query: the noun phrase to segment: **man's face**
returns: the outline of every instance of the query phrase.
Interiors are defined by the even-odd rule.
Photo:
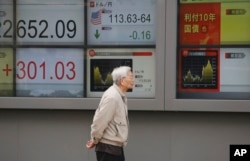
[[[132,89],[134,85],[134,76],[132,72],[130,70],[127,74],[127,76],[122,78],[122,83],[124,87],[128,90],[128,89]]]

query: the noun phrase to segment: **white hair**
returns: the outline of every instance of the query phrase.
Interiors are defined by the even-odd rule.
[[[131,71],[131,67],[127,66],[122,66],[118,67],[114,68],[114,69],[111,74],[112,76],[112,78],[114,83],[117,84],[120,82],[121,78],[126,77],[128,72]]]

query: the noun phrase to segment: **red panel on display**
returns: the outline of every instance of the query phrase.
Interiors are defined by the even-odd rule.
[[[180,35],[179,40],[181,45],[188,44],[202,45],[213,44],[219,44],[220,42],[220,24],[221,18],[220,7],[220,3],[203,3],[201,4],[184,4],[180,5],[179,29],[179,33]]]

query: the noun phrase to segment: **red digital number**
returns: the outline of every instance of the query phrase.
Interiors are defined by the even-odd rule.
[[[35,62],[33,61],[31,61],[28,63],[27,72],[28,70],[27,74],[29,79],[32,80],[36,78],[37,72],[37,67]],[[32,70],[31,71],[32,67],[34,72],[33,73],[31,72]]]
[[[65,65],[68,67],[70,67],[69,70],[72,74],[71,77],[68,73],[66,76],[69,80],[73,80],[75,78],[76,74],[75,70],[75,66],[74,62],[70,62],[72,61],[69,62]]]
[[[30,61],[27,63],[27,67],[24,61],[18,61],[17,63],[18,71],[16,75],[18,79],[25,79],[25,77],[26,77],[31,80],[36,79],[37,75],[38,72],[42,72],[42,79],[46,79],[46,65],[45,61],[40,64],[38,69],[36,62],[32,61]],[[54,68],[54,73],[57,80],[61,80],[65,78],[65,77],[69,80],[71,80],[75,79],[76,75],[75,67],[75,63],[71,61],[67,62],[66,65],[61,61],[57,61]],[[69,71],[67,72],[69,73],[65,75],[65,70]],[[40,69],[42,70],[37,70]]]
[[[25,68],[25,63],[23,61],[19,61],[17,64],[17,67],[19,67],[19,71],[17,75],[16,73],[17,78],[20,79],[24,79],[26,75]]]

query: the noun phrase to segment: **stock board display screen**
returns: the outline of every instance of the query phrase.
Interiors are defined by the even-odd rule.
[[[4,0],[0,0],[0,41],[2,44],[7,43],[12,43],[13,39],[13,6],[12,2],[8,2],[7,0],[3,1]]]
[[[154,0],[129,0],[123,1],[117,0],[107,1],[95,0],[97,1],[88,0],[88,42],[95,45],[99,44],[105,44],[109,45],[118,44],[127,44],[132,45],[136,44],[151,45],[155,45],[155,37],[156,1]]]
[[[135,88],[128,93],[132,97],[149,98],[155,97],[155,48],[150,47],[156,45],[156,36],[155,29],[157,0],[130,0],[126,1],[114,0],[107,1],[97,0],[45,0],[41,1],[33,0],[0,0],[0,96],[15,97],[73,97],[77,98],[86,97],[100,97],[103,91],[113,84],[110,73],[115,66],[126,65],[131,66],[137,77]],[[95,51],[95,56],[90,58],[89,55],[90,51]],[[110,56],[104,56],[103,53],[110,53]],[[90,49],[93,45],[98,48]],[[151,49],[142,49],[145,46]],[[106,48],[98,49],[99,46]],[[124,45],[125,47],[116,49]]]
[[[177,94],[177,98],[190,98],[213,99],[234,99],[238,100],[245,99],[250,99],[250,34],[249,30],[250,22],[250,1],[218,0],[211,1],[203,0],[196,1],[186,0],[180,0],[179,7],[179,30],[177,58],[178,63]]]
[[[16,58],[16,88],[17,96],[29,96],[66,97],[83,97],[83,62],[83,56],[84,54],[82,49],[56,49],[52,48],[48,49],[38,48],[23,48],[17,49]]]
[[[180,67],[179,65],[180,73],[179,71],[180,82],[181,82],[179,87],[180,91],[190,91],[192,90],[193,92],[198,91],[203,91],[201,90],[208,91],[218,91],[219,89],[218,82],[219,84],[219,75],[218,66],[219,58],[218,51],[216,50],[185,50],[185,49],[181,51],[179,60],[180,62]]]
[[[155,67],[155,49],[140,49],[89,49],[87,52],[87,65],[89,68],[87,78],[88,85],[87,94],[88,97],[97,97],[102,95],[103,91],[105,91],[109,86],[113,84],[113,79],[112,81],[111,74],[112,70],[116,67],[125,65],[131,67],[135,77],[135,83],[134,88],[130,91],[128,91],[126,95],[129,97],[138,98],[155,98],[155,73],[154,75]]]
[[[39,2],[26,0],[21,0],[17,2],[16,24],[17,28],[16,33],[18,43],[32,44],[33,43],[42,43],[69,44],[83,44],[84,40],[84,7],[83,2],[79,0],[64,1],[51,1],[47,0]]]
[[[178,76],[178,98],[190,98],[225,99],[250,99],[249,95],[250,91],[250,48],[221,48],[219,49],[211,49],[207,50],[199,49],[181,49],[179,53]]]
[[[211,1],[205,0],[197,1],[185,0],[181,0],[179,11],[179,31],[180,35],[179,39],[179,43],[183,45],[209,45],[214,44],[218,45],[231,44],[250,44],[250,35],[249,31],[250,21],[250,2],[246,0],[245,1],[229,0],[217,0]]]
[[[13,96],[14,94],[14,86],[13,71],[13,49],[9,48],[0,48],[0,70],[1,68],[0,77],[0,96]]]

